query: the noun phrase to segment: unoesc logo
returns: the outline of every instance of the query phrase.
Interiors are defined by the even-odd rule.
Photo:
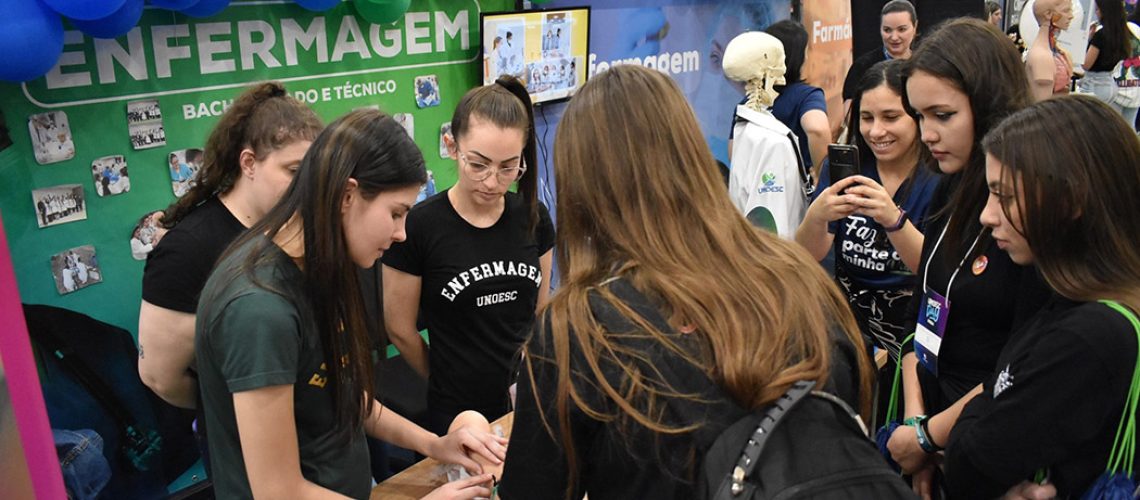
[[[784,186],[775,184],[776,180],[776,174],[769,172],[763,173],[761,178],[762,184],[758,190],[760,194],[771,193],[780,193],[784,192]]]

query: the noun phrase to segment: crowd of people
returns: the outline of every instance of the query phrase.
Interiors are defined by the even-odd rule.
[[[883,423],[871,400],[898,397],[905,419],[885,436],[882,452],[922,498],[1040,498],[1081,496],[1103,472],[1135,405],[1140,303],[1140,169],[1134,110],[1116,100],[1130,85],[1113,68],[1134,55],[1120,0],[1096,1],[1101,21],[1085,60],[1088,95],[1034,96],[1034,72],[1000,28],[1000,8],[985,19],[954,18],[921,34],[911,3],[892,0],[881,11],[883,46],[857,58],[844,84],[845,127],[835,140],[856,147],[858,171],[836,178],[822,92],[800,78],[807,43],[803,26],[788,20],[767,29],[784,47],[788,74],[770,111],[791,129],[815,184],[793,239],[758,228],[735,207],[689,102],[669,75],[626,64],[593,76],[568,103],[556,132],[552,160],[557,192],[556,225],[539,196],[534,111],[524,84],[510,75],[465,93],[454,112],[445,142],[458,174],[456,185],[415,203],[428,176],[421,151],[393,118],[377,110],[355,110],[326,126],[277,82],[258,83],[237,98],[210,135],[195,182],[178,201],[152,219],[164,232],[147,259],[139,324],[140,376],[153,391],[195,420],[216,493],[220,498],[367,498],[372,484],[367,437],[466,468],[472,477],[442,485],[425,498],[696,498],[703,454],[743,415],[768,408],[799,380],[816,382],[872,422]],[[428,381],[427,416],[423,423],[405,419],[379,399],[361,272],[382,266],[382,325],[413,371]],[[464,419],[470,409],[492,420],[515,410],[510,442]],[[1037,14],[1049,43],[1068,14],[1060,3],[1038,0]],[[886,351],[885,368],[873,364],[877,351]]]

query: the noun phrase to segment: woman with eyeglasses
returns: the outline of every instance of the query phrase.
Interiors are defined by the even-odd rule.
[[[555,232],[547,209],[537,198],[533,112],[526,88],[514,77],[503,76],[493,84],[468,91],[456,108],[447,142],[451,157],[457,160],[458,180],[454,186],[417,205],[408,216],[406,241],[391,248],[383,257],[384,315],[390,338],[412,368],[428,380],[428,430],[444,434],[457,413],[475,409],[492,421],[510,410],[508,392],[517,353],[533,322],[537,308],[547,300]],[[427,341],[417,332],[426,325]],[[508,191],[517,182],[517,192]]]

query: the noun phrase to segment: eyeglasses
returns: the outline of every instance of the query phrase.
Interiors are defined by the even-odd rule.
[[[496,175],[497,181],[503,184],[508,184],[516,181],[522,177],[526,170],[526,166],[504,166],[494,167],[482,162],[470,160],[465,153],[460,152],[459,157],[466,166],[465,171],[470,179],[477,182],[481,182],[489,178],[492,174]]]

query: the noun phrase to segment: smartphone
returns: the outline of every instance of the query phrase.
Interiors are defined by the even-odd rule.
[[[828,144],[828,157],[830,177],[830,184],[834,185],[844,178],[859,174],[860,171],[858,147],[854,145],[832,144]]]

